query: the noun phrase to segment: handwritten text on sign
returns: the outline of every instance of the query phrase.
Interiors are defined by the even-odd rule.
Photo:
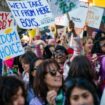
[[[88,4],[84,2],[80,2],[78,8],[76,8],[76,9],[69,12],[69,16],[72,21],[73,19],[74,24],[75,22],[75,27],[78,28],[83,28],[85,24],[86,19],[88,11]],[[82,12],[82,13],[81,14],[81,12]]]
[[[12,26],[14,23],[12,22],[14,22],[12,18],[12,15],[8,12],[0,12],[0,30],[3,30],[7,28],[8,27]]]
[[[13,31],[11,27],[10,29],[5,30],[4,33],[0,33],[0,58],[4,60],[6,60],[10,58],[15,57],[19,55],[22,55],[24,53],[24,49],[23,49],[18,35],[15,28]]]
[[[42,26],[40,27],[42,27],[46,26],[53,22],[55,20],[52,18],[52,14],[50,10],[50,9],[46,0],[28,0],[26,1],[8,1],[8,4],[10,8],[12,13],[16,20],[18,24],[21,28],[28,29],[38,27]]]
[[[104,13],[104,9],[103,8],[95,7],[89,7],[88,15],[87,16],[87,20],[88,26],[99,29],[102,19],[103,13]]]

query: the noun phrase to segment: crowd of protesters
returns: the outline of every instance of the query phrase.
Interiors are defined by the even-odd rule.
[[[25,53],[22,55],[15,58],[13,58],[3,62],[3,70],[2,75],[0,78],[0,105],[105,105],[105,49],[105,32],[104,32],[100,30],[96,30],[94,36],[93,34],[89,35],[87,30],[84,30],[82,39],[75,31],[75,26],[74,24],[71,20],[69,23],[69,27],[64,29],[59,33],[58,34],[57,29],[62,28],[61,26],[51,27],[50,28],[45,30],[45,33],[41,32],[38,28],[35,37],[30,39],[30,40],[23,42],[22,41],[23,46],[25,49]]]

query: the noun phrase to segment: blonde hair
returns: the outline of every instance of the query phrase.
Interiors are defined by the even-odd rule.
[[[92,37],[90,36],[86,36],[88,37],[84,37],[82,40],[82,46],[83,44],[83,47],[90,38],[92,41]]]

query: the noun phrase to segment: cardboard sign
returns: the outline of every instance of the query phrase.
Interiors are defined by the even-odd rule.
[[[19,26],[20,27],[24,29],[32,29],[36,27],[42,27],[47,26],[54,21],[54,19],[52,15],[51,11],[48,4],[46,0],[30,0],[24,1],[24,0],[22,1],[7,1],[9,7],[13,15],[16,20],[16,21]]]
[[[93,7],[89,7],[87,18],[87,22],[88,26],[99,29],[101,22],[104,10],[103,8]]]
[[[55,18],[55,24],[58,25],[64,26],[68,26],[69,21],[66,14],[62,16],[60,16]]]
[[[0,14],[0,23],[1,21],[0,28],[1,28],[0,33],[0,59],[6,60],[12,58],[23,54],[24,53],[24,49],[22,47],[21,42],[16,30],[16,25],[13,23],[15,23],[13,18],[12,17],[11,13],[7,12],[0,12],[1,16]]]
[[[85,24],[88,10],[88,4],[84,2],[80,2],[79,7],[74,10],[73,9],[70,13],[69,11],[69,16],[72,21],[73,19],[74,24],[75,22],[75,27],[78,28],[83,28]]]
[[[54,17],[57,17],[62,15],[74,9],[75,7],[76,9],[76,6],[79,2],[79,0],[47,0],[50,6],[51,10],[54,15]]]

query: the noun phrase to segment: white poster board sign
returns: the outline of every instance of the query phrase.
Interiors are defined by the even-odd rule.
[[[85,24],[88,10],[88,4],[84,2],[80,2],[79,7],[74,10],[73,9],[70,13],[69,11],[69,16],[71,20],[75,23],[75,27],[78,28],[83,28]]]
[[[42,27],[47,26],[51,23],[54,22],[54,18],[53,17],[50,9],[48,4],[46,0],[30,0],[24,1],[25,0],[21,1],[7,1],[9,7],[16,21],[19,26],[20,27],[24,29],[32,29],[36,27]]]
[[[20,38],[19,37],[17,33],[16,26],[14,23],[15,23],[13,18],[11,14],[12,13],[6,12],[0,12],[0,22],[3,24],[0,24],[0,29],[1,27],[0,34],[0,57],[1,59],[6,60],[20,55],[24,54],[24,50],[21,44]]]
[[[47,0],[50,6],[52,12],[55,18],[56,17],[60,16],[74,9],[75,7],[76,9],[76,7],[79,2],[79,0]]]
[[[89,9],[87,17],[87,22],[88,26],[99,29],[101,22],[104,11],[104,9],[103,8],[95,7],[89,7]]]

